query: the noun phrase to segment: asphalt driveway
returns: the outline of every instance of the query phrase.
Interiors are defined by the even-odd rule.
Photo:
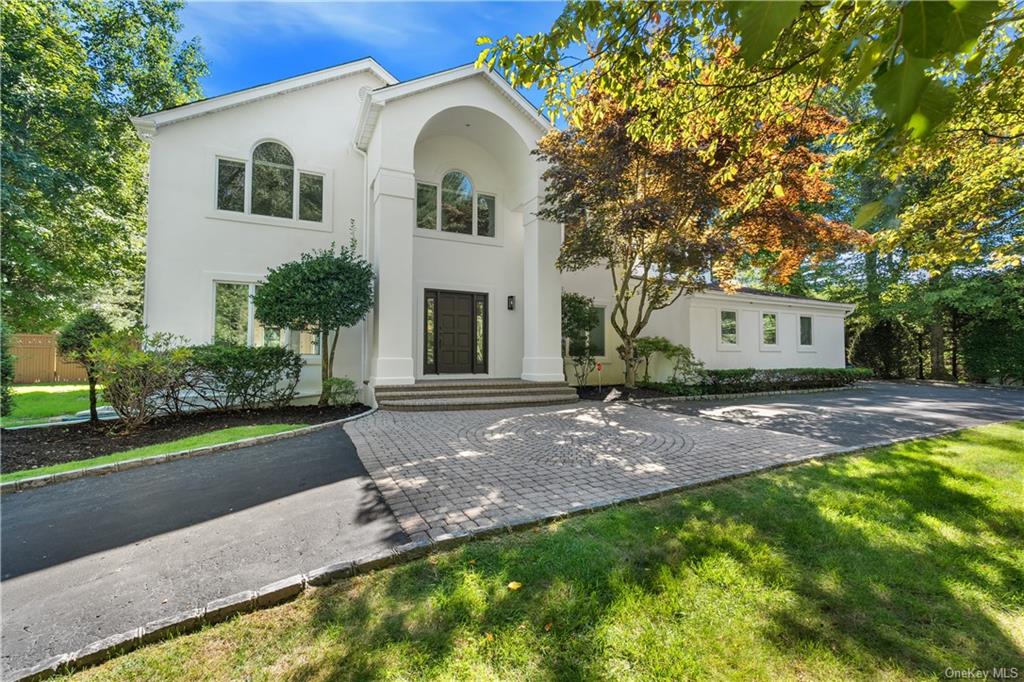
[[[2,505],[2,661],[0,676],[144,623],[330,563],[355,558],[407,540],[376,489],[341,426],[258,446],[70,482],[3,496]]]
[[[860,383],[850,390],[716,401],[686,401],[670,400],[649,402],[644,406],[677,414],[809,438],[843,447],[857,447],[904,438],[922,436],[999,421],[1024,419],[1024,390],[989,387],[972,387],[936,384],[909,384],[881,381]]]

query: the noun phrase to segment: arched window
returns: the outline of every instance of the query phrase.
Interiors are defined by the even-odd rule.
[[[443,177],[441,192],[441,230],[465,234],[473,234],[473,186],[468,176],[460,171],[450,171]]]
[[[291,153],[281,144],[274,142],[262,142],[253,151],[251,210],[253,214],[285,218],[293,218],[294,165]]]

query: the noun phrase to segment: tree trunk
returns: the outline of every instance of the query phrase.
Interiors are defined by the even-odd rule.
[[[947,377],[945,362],[945,336],[943,322],[940,320],[931,323],[929,327],[930,343],[931,370],[930,375],[932,379],[942,379]]]
[[[864,262],[866,298],[868,305],[874,310],[880,299],[880,285],[878,275],[878,252],[873,250],[866,253]]]
[[[624,384],[625,388],[636,388],[636,364],[633,360],[635,352],[632,338],[623,338],[623,351],[622,355],[625,367]]]
[[[328,386],[329,381],[332,377],[332,369],[329,354],[328,341],[329,337],[329,333],[325,331],[321,333],[320,345],[321,355],[321,370],[322,388],[320,397],[318,403],[319,408],[328,406],[329,400]]]
[[[925,377],[924,368],[924,341],[925,335],[922,333],[916,333],[917,343],[917,378],[922,381]]]
[[[954,310],[951,315],[951,332],[950,336],[951,354],[951,368],[954,381],[960,381],[959,360],[958,362],[960,326],[961,328],[959,313]]]
[[[87,374],[89,387],[90,411],[90,420],[93,424],[99,422],[97,407],[96,384],[96,379],[93,373],[90,370]]]

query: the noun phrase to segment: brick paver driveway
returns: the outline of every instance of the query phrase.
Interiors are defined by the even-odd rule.
[[[726,403],[666,402],[642,406],[619,403],[584,403],[568,408],[535,408],[439,413],[380,412],[346,426],[361,459],[406,532],[416,538],[509,525],[808,459],[828,453],[905,437],[926,435],[960,427],[1024,417],[1024,392],[873,383],[843,392],[793,395]]]

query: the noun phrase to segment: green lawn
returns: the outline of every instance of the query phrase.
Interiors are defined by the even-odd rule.
[[[305,426],[305,424],[269,424],[226,428],[199,435],[133,449],[93,458],[32,469],[13,472],[0,475],[0,484],[25,478],[96,466],[140,457],[156,455],[200,447],[220,444],[253,437],[290,431]]]
[[[484,541],[307,593],[297,601],[136,651],[80,674],[86,680],[466,679],[521,680],[566,679],[868,679],[941,678],[944,670],[1024,665],[1024,423],[993,426],[744,478],[644,503],[632,504]]]
[[[12,414],[2,419],[2,425],[6,427],[40,423],[44,423],[51,417],[72,414],[89,409],[89,393],[87,384],[36,384],[12,387],[14,402]],[[106,405],[100,397],[97,405]]]

